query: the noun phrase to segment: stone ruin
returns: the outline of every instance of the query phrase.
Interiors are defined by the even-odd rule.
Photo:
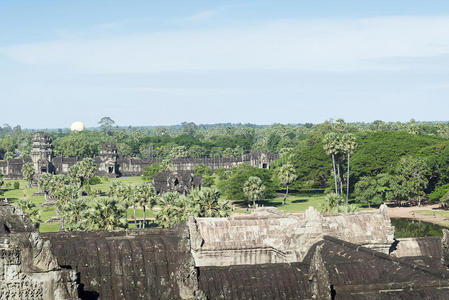
[[[4,174],[5,178],[12,179],[20,179],[23,177],[22,172],[22,165],[27,162],[32,161],[34,165],[37,177],[45,173],[63,174],[67,173],[70,167],[77,163],[77,159],[59,156],[55,156],[51,139],[49,135],[44,133],[36,133],[33,137],[31,154],[31,158],[12,158],[6,161],[0,161],[0,171]],[[161,163],[163,159],[142,159],[118,157],[116,145],[112,143],[105,143],[100,146],[100,155],[93,158],[97,168],[96,175],[101,176],[115,177],[122,176],[141,176],[145,167],[155,163]],[[276,160],[280,156],[270,153],[249,153],[236,158],[179,158],[171,160],[171,164],[175,170],[180,172],[187,171],[193,171],[194,167],[199,164],[207,165],[213,169],[224,168],[229,169],[240,164],[245,163],[258,168],[269,168],[272,161]]]
[[[340,214],[322,214],[310,206],[304,213],[292,214],[284,213],[274,208],[257,208],[253,214],[233,216],[226,218],[190,218],[187,224],[189,228],[193,254],[197,266],[223,266],[249,264],[282,263],[289,263],[302,261],[312,246],[327,235],[336,237],[387,254],[394,240],[394,229],[391,225],[386,206],[382,206],[379,212],[367,212]]]
[[[187,224],[170,229],[155,229],[117,231],[37,233],[21,210],[8,205],[1,205],[0,210],[0,299],[218,299],[445,299],[449,299],[449,272],[446,264],[448,231],[442,243],[440,238],[393,239],[393,229],[385,206],[377,212],[341,214],[321,214],[312,208],[301,214],[284,214],[274,209],[260,208],[248,215],[225,218],[191,218]]]
[[[76,278],[76,271],[60,267],[56,258],[52,253],[50,242],[42,239],[40,235],[36,230],[20,208],[0,203],[0,299],[27,299],[31,300],[48,299],[79,299]]]
[[[156,173],[153,179],[153,184],[155,188],[158,195],[168,192],[177,192],[181,194],[186,195],[193,189],[201,189],[202,185],[202,176],[194,176],[191,171],[173,171],[175,172],[167,171]]]

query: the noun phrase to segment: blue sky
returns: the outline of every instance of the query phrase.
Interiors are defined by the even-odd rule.
[[[190,121],[199,123],[238,122],[259,124],[321,122],[327,119],[343,117],[346,121],[370,121],[381,119],[386,121],[431,120],[448,120],[449,96],[449,1],[205,1],[86,1],[0,0],[0,123],[19,124],[27,128],[54,128],[69,127],[72,121],[80,120],[93,127],[102,116],[110,116],[120,125],[167,125]]]

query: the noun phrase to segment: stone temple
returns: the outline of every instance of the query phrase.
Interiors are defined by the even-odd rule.
[[[273,208],[257,208],[254,213],[223,218],[190,218],[187,223],[171,229],[152,229],[117,231],[38,233],[20,209],[3,203],[0,207],[0,299],[218,299],[407,299],[449,299],[449,232],[445,230],[443,238],[394,239],[394,228],[391,224],[387,208],[383,205],[378,211],[340,214],[322,214],[312,208],[303,213],[293,214],[282,213]]]
[[[49,135],[44,133],[38,133],[33,136],[32,145],[31,158],[13,158],[6,161],[0,161],[0,170],[7,179],[18,179],[22,178],[22,165],[27,162],[32,161],[35,168],[36,176],[46,173],[63,174],[67,173],[70,167],[77,163],[77,159],[58,156],[54,156],[52,141]],[[122,176],[141,176],[145,167],[155,163],[160,163],[163,159],[142,159],[118,157],[116,145],[112,143],[105,143],[100,146],[100,155],[93,158],[97,168],[96,175],[101,176],[115,177]],[[173,159],[171,163],[175,170],[181,172],[192,171],[197,164],[205,164],[213,169],[224,168],[229,169],[242,163],[246,163],[257,168],[269,168],[271,162],[278,158],[278,154],[266,153],[249,153],[236,158],[181,158]]]

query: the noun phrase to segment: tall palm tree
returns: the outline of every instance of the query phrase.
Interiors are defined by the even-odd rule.
[[[146,224],[146,207],[149,206],[150,210],[155,203],[156,201],[156,191],[153,185],[148,183],[143,183],[135,187],[135,193],[137,201],[138,204],[143,207],[143,224],[142,228],[145,228]]]
[[[297,174],[296,176],[295,170],[292,164],[288,163],[283,165],[279,168],[278,175],[280,180],[282,184],[286,185],[286,192],[283,198],[283,205],[285,205],[285,202],[288,196],[289,189],[289,185],[297,179]]]
[[[34,166],[32,162],[26,162],[28,163],[24,163],[22,167],[22,171],[23,177],[28,181],[28,185],[30,189],[35,173],[35,171]]]
[[[134,219],[135,225],[137,225],[136,216],[135,206],[137,201],[136,200],[133,186],[126,184],[122,182],[115,182],[110,186],[109,195],[110,196],[116,198],[123,207],[124,208],[124,212],[126,223],[127,225],[128,223],[128,216],[127,212],[129,207],[133,204],[134,210]]]
[[[122,218],[123,214],[123,207],[116,198],[104,197],[100,197],[94,199],[91,204],[91,206],[86,215],[87,219],[87,230],[112,230],[126,227],[126,221]]]
[[[64,208],[64,212],[66,224],[66,228],[68,231],[79,230],[83,230],[85,221],[85,215],[88,208],[88,203],[86,198],[80,197],[81,198],[76,198],[68,201]]]
[[[342,140],[343,148],[347,155],[347,190],[346,201],[346,205],[348,205],[349,193],[350,181],[349,183],[350,177],[350,155],[353,153],[357,146],[356,140],[354,135],[350,133],[348,133],[343,136]]]
[[[336,162],[335,158],[338,153],[339,153],[338,148],[338,135],[334,132],[330,132],[325,135],[323,142],[323,147],[327,155],[330,155],[332,159],[333,168],[335,191],[336,195],[338,192],[338,185],[336,167]]]
[[[256,201],[261,199],[263,195],[265,190],[265,186],[262,184],[262,180],[258,177],[256,176],[252,176],[248,178],[248,179],[245,183],[243,189],[243,191],[248,198],[248,200],[253,202],[253,206],[255,207]]]

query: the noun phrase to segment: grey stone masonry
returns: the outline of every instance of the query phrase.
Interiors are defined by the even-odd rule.
[[[252,214],[221,218],[190,218],[188,222],[192,243],[192,253],[197,266],[224,266],[246,264],[284,263],[301,262],[312,245],[321,240],[326,235],[332,236],[361,245],[368,248],[388,254],[391,245],[394,241],[394,228],[391,224],[388,214],[383,206],[378,211],[370,212],[327,214],[322,214],[311,207],[302,214],[289,214],[281,212],[274,208],[257,208]]]

